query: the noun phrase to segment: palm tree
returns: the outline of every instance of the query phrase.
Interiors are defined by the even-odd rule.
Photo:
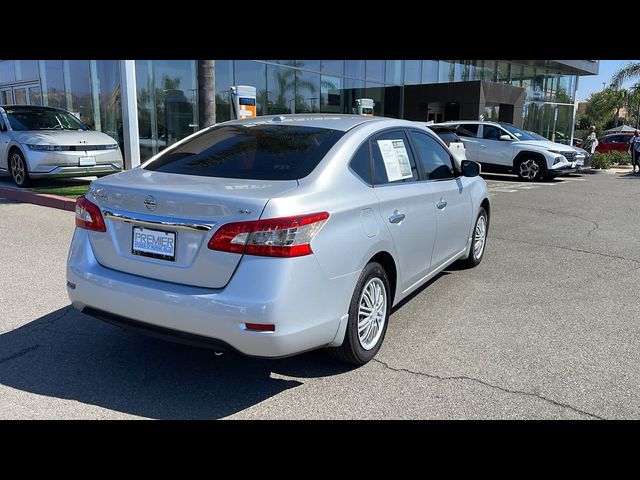
[[[618,70],[612,78],[611,83],[617,88],[623,84],[626,80],[637,79],[639,80],[631,89],[634,97],[637,95],[640,88],[640,62],[630,62],[630,63]],[[636,116],[636,128],[639,128],[640,124],[640,101],[638,104],[638,110]],[[630,98],[629,103],[633,100]]]
[[[215,79],[215,60],[197,60],[198,112],[198,118],[199,130],[216,123]]]

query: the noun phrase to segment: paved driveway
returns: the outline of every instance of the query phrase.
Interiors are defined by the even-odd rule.
[[[0,200],[0,308],[0,418],[313,418],[401,418],[424,419],[456,418],[585,419],[640,418],[640,303],[640,176],[604,173],[541,184],[523,184],[510,176],[486,176],[493,195],[493,214],[485,259],[476,270],[448,269],[393,312],[384,346],[376,359],[360,369],[334,363],[320,351],[278,361],[249,359],[231,353],[216,357],[211,352],[139,336],[86,317],[69,308],[63,279],[67,248],[73,232],[73,213]]]

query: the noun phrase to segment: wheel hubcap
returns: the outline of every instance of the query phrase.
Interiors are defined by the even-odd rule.
[[[385,320],[386,322],[387,302],[386,290],[382,281],[378,278],[373,278],[365,285],[360,298],[358,314],[358,335],[359,341],[363,349],[370,350],[377,344],[382,334]]]
[[[24,165],[21,158],[16,154],[11,156],[10,164],[10,168],[12,176],[17,184],[22,184],[25,178],[25,174]]]
[[[540,167],[534,160],[526,160],[520,164],[520,173],[521,177],[529,179],[534,179],[538,175]]]
[[[482,256],[485,244],[486,236],[486,219],[484,216],[480,216],[477,222],[475,230],[474,255],[475,260],[479,260]]]

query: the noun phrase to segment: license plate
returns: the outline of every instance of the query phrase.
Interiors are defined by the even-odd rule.
[[[571,164],[571,168],[575,168],[576,166],[576,162],[572,162]]]
[[[94,156],[86,156],[84,157],[79,157],[79,166],[92,166],[96,165],[96,161]]]
[[[133,227],[132,252],[134,255],[138,255],[170,261],[175,261],[175,255],[176,233],[156,230],[140,227]]]

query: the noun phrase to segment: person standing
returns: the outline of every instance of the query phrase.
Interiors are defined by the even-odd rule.
[[[636,173],[636,166],[638,166],[638,173],[640,173],[640,131],[636,129],[634,135],[629,142],[629,148],[631,156],[632,163],[633,173]]]
[[[582,147],[591,154],[593,154],[599,142],[598,142],[595,131],[596,131],[596,126],[590,126],[589,133],[585,139]]]

